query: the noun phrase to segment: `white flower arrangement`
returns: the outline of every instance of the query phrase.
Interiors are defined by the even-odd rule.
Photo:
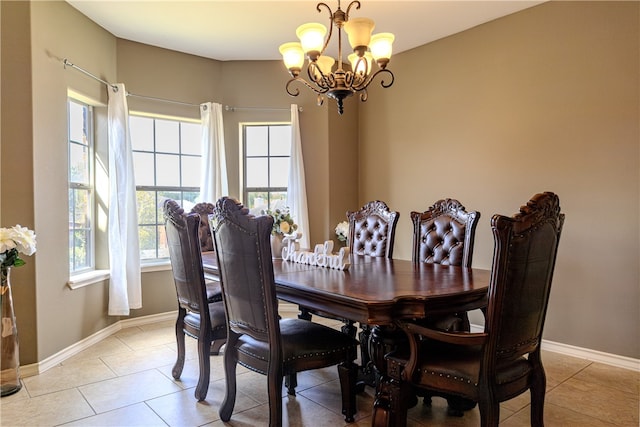
[[[297,230],[298,226],[294,221],[290,214],[288,206],[280,209],[262,211],[262,215],[269,215],[273,217],[274,221],[273,228],[271,234],[274,235],[283,235],[290,234]]]
[[[36,252],[36,236],[34,232],[28,228],[17,225],[10,228],[0,228],[0,266],[4,272],[8,267],[20,267],[26,263],[19,257],[19,253],[29,256]]]
[[[344,243],[348,242],[349,232],[349,224],[346,220],[342,222],[338,223],[336,227],[335,228],[335,233],[339,241],[346,242]]]

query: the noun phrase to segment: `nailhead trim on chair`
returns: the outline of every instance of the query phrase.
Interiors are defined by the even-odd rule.
[[[348,347],[343,347],[339,349],[335,349],[332,351],[328,352],[324,352],[308,353],[294,357],[291,357],[285,360],[285,362],[292,360],[300,359],[321,355],[325,355],[330,354],[341,353],[348,350],[350,348]]]
[[[421,375],[424,374],[428,374],[441,377],[452,378],[455,380],[459,380],[461,382],[465,382],[468,384],[473,384],[474,386],[478,386],[478,385],[477,381],[472,383],[471,379],[455,376],[452,377],[450,374],[444,374],[439,372],[431,371],[424,371],[420,369],[416,369]]]
[[[348,351],[349,347],[342,347],[342,348],[331,350],[333,351],[325,352],[305,353],[305,354],[287,358],[288,359],[284,359],[284,362],[311,357],[322,355],[325,355],[346,352],[344,351]],[[266,361],[266,359],[256,354],[249,352],[245,350],[238,350],[245,354],[255,358]]]

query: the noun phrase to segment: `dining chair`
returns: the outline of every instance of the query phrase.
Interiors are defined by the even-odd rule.
[[[376,200],[367,203],[357,211],[351,212],[347,212],[347,216],[349,224],[349,247],[352,254],[380,257],[392,258],[394,246],[395,231],[399,216],[399,212],[391,211],[385,202]]]
[[[201,250],[202,252],[213,251],[214,247],[213,239],[209,223],[208,218],[213,212],[214,207],[213,203],[205,202],[201,202],[194,205],[191,210],[191,213],[197,213],[200,217],[200,223],[198,231],[198,235],[200,240]]]
[[[347,422],[353,422],[356,409],[355,387],[357,372],[356,358],[358,342],[353,338],[327,326],[296,318],[279,318],[270,241],[273,217],[266,215],[254,216],[239,202],[226,196],[217,201],[214,212],[212,225],[224,303],[228,319],[227,343],[224,354],[226,393],[219,411],[221,421],[229,421],[233,412],[236,396],[236,370],[237,364],[267,376],[270,426],[280,426],[282,422],[282,384],[284,376],[303,371],[338,365],[338,370],[342,399],[342,412]],[[294,394],[295,384],[291,384],[287,393]]]
[[[437,331],[408,320],[397,319],[396,325],[407,334],[409,341],[408,349],[399,349],[385,356],[389,376],[382,380],[389,393],[377,402],[374,411],[374,425],[406,426],[407,398],[413,387],[456,395],[478,402],[482,426],[497,426],[499,421],[500,402],[509,400],[529,390],[531,398],[531,426],[543,426],[543,419],[546,379],[540,353],[540,347],[559,242],[564,220],[557,195],[550,192],[535,194],[512,218],[496,214],[490,221],[495,243],[489,288],[484,332],[478,333]]]
[[[197,213],[200,217],[200,224],[198,230],[198,234],[200,242],[200,247],[202,252],[214,251],[214,246],[213,239],[209,222],[209,216],[213,213],[214,205],[208,202],[201,202],[194,205],[191,210],[191,213]],[[207,299],[211,302],[222,301],[222,296],[218,276],[207,275],[205,272],[205,282],[207,290]]]
[[[194,393],[197,400],[201,401],[206,398],[210,376],[210,355],[218,355],[226,339],[227,329],[224,307],[222,301],[212,302],[208,300],[202,263],[200,243],[198,232],[201,217],[195,213],[185,214],[184,210],[174,200],[168,199],[164,203],[165,230],[178,304],[178,314],[176,322],[177,360],[172,370],[173,378],[180,379],[185,360],[185,334],[196,339],[198,343],[199,377]]]
[[[475,232],[481,214],[476,211],[467,212],[465,208],[458,200],[447,198],[437,201],[424,212],[411,211],[410,215],[413,225],[413,237],[412,258],[413,262],[422,262],[453,266],[471,267],[472,261]],[[447,331],[470,331],[470,326],[468,316],[466,312],[460,313],[448,313],[431,316],[425,320],[426,326]]]
[[[399,218],[399,212],[391,211],[385,202],[375,200],[367,203],[357,211],[350,211],[346,213],[349,225],[349,248],[351,254],[364,255],[378,257],[392,258],[396,226]],[[310,310],[305,307],[300,307],[300,318],[310,320],[313,314],[324,317],[335,318],[329,314]],[[344,322],[343,332],[355,335],[356,329],[353,325],[353,321],[349,319],[337,319]],[[369,360],[365,354],[362,363],[366,364]],[[364,326],[366,336],[369,327]]]

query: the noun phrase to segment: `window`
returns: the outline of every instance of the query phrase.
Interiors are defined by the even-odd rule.
[[[201,124],[161,118],[137,116],[131,115],[130,120],[130,127],[136,186],[141,259],[146,260],[161,258],[168,258],[168,251],[164,229],[164,222],[162,208],[164,200],[168,198],[176,200],[186,211],[190,211],[200,194],[201,144]]]
[[[94,203],[93,154],[92,107],[69,97],[67,114],[68,126],[68,151],[69,213],[69,269],[72,274],[94,269],[94,249],[93,209]]]
[[[286,203],[291,145],[291,124],[245,124],[243,128],[243,137],[244,181],[243,199],[246,205],[255,213],[268,208],[273,209],[280,207]]]

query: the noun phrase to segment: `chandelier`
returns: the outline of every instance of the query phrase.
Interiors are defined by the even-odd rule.
[[[367,88],[377,75],[387,73],[390,77],[390,81],[381,80],[381,87],[388,88],[394,83],[394,74],[386,68],[391,56],[394,35],[390,33],[371,34],[375,25],[373,20],[366,18],[349,18],[351,7],[360,8],[360,1],[351,1],[345,13],[340,7],[340,0],[338,0],[338,7],[334,14],[326,3],[320,2],[315,9],[320,13],[324,7],[328,12],[330,17],[329,33],[324,25],[317,23],[309,23],[299,26],[295,32],[300,41],[282,44],[279,49],[285,64],[292,78],[286,84],[287,93],[292,96],[299,96],[299,89],[290,87],[295,82],[299,82],[318,94],[318,105],[322,105],[325,95],[336,100],[339,114],[343,114],[343,100],[357,92],[362,102],[367,100]],[[347,57],[352,66],[348,72],[343,69],[342,48],[342,31],[343,27],[354,52]],[[338,45],[338,60],[324,54],[333,34],[333,26],[337,29]],[[305,60],[305,54],[309,61],[307,68],[308,81],[300,76]],[[374,59],[378,67],[376,71],[371,70]]]

